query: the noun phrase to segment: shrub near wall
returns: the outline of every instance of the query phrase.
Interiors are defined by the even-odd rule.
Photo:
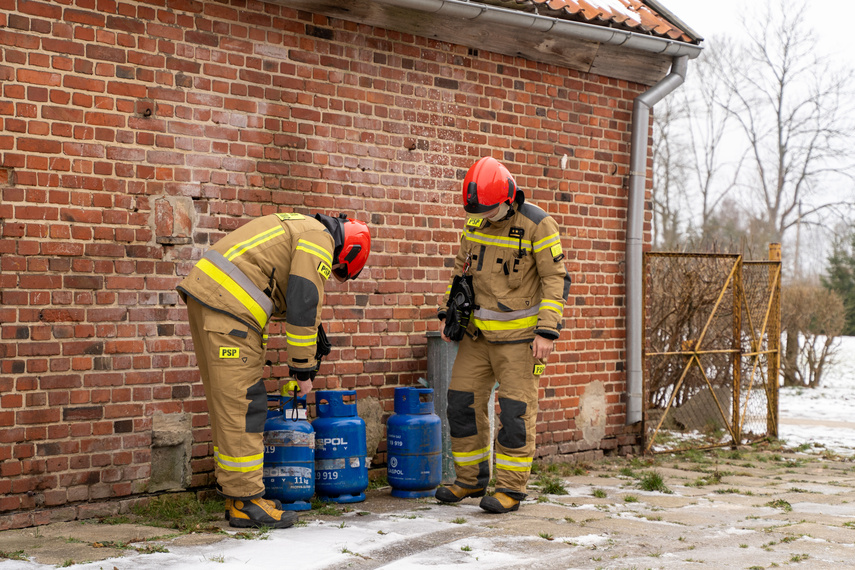
[[[0,186],[2,333],[0,353],[0,514],[133,495],[149,489],[153,417],[184,412],[192,417],[192,486],[212,484],[211,446],[203,393],[194,364],[185,311],[173,288],[208,247],[250,218],[278,211],[345,212],[371,222],[374,242],[368,269],[351,285],[328,284],[324,318],[334,346],[315,388],[356,388],[360,397],[379,397],[388,412],[395,385],[411,385],[426,374],[426,331],[439,329],[434,312],[448,280],[463,220],[456,200],[467,167],[486,152],[505,162],[529,197],[558,220],[574,285],[565,312],[565,330],[544,376],[538,439],[540,455],[613,448],[634,441],[624,424],[622,269],[630,107],[641,86],[318,16],[260,2],[152,2],[0,0]],[[576,421],[580,399],[592,381],[603,391],[604,440],[590,442]],[[283,342],[271,326],[269,390],[275,390],[286,373]]]

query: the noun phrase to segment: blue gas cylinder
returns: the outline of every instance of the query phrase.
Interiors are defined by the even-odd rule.
[[[392,488],[391,495],[396,497],[411,498],[432,497],[442,478],[442,440],[441,419],[434,413],[433,390],[410,387],[399,387],[395,389],[394,412],[387,421],[387,479]]]
[[[296,387],[296,382],[291,382],[283,388],[281,397],[271,397],[280,401],[280,407],[268,411],[263,439],[264,447],[263,481],[266,499],[278,499],[282,504],[282,510],[300,511],[310,509],[315,489],[314,464],[315,460],[315,434],[312,425],[307,421],[305,397],[286,396],[292,385]]]
[[[366,429],[364,420],[358,416],[356,403],[347,404],[342,400],[346,396],[357,396],[354,390],[345,391],[317,391],[315,398],[317,406],[317,417],[312,424],[316,433],[315,443],[316,493],[321,500],[339,503],[353,503],[365,500],[365,490],[368,484]]]

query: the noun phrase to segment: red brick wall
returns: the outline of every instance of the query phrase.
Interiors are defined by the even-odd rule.
[[[426,331],[438,329],[434,311],[446,284],[463,219],[456,200],[467,167],[486,152],[506,163],[529,198],[558,219],[574,285],[565,312],[565,329],[545,374],[538,441],[540,455],[586,450],[574,420],[584,385],[597,379],[606,385],[609,419],[604,449],[634,442],[624,424],[622,272],[631,103],[642,86],[295,11],[272,4],[183,0],[153,2],[0,0],[0,229],[0,322],[0,514],[143,493],[149,476],[152,415],[157,411],[194,413],[194,485],[210,484],[212,463],[203,392],[194,366],[185,311],[173,288],[209,245],[251,217],[278,211],[344,211],[371,222],[374,241],[369,270],[347,287],[330,283],[324,315],[334,346],[315,388],[357,388],[360,397],[376,396],[389,408],[394,386],[413,384],[426,373]],[[284,343],[272,326],[269,359],[283,361]],[[286,368],[273,364],[272,378],[286,376]]]

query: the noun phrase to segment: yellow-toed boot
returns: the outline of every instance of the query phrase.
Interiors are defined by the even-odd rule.
[[[455,503],[460,501],[465,498],[470,497],[476,498],[485,496],[485,488],[480,488],[472,489],[461,487],[455,484],[450,486],[445,486],[438,488],[435,494],[435,498],[441,502],[450,503]]]
[[[519,509],[520,501],[511,497],[504,493],[498,492],[491,496],[485,496],[480,503],[480,507],[484,510],[493,513],[497,513],[501,514],[513,511],[517,511]]]
[[[257,528],[261,527],[280,528],[287,528],[293,525],[299,518],[294,512],[278,510],[273,501],[262,499],[242,500],[241,499],[227,500],[229,526],[240,528]]]

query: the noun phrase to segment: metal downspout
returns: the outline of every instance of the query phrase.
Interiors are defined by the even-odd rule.
[[[626,292],[626,338],[627,394],[628,398],[626,424],[631,425],[642,421],[642,395],[643,385],[642,354],[643,322],[642,271],[645,195],[650,109],[684,82],[688,65],[688,55],[674,57],[670,74],[634,100],[631,133],[631,146],[629,188],[627,219],[626,264],[625,284]]]

